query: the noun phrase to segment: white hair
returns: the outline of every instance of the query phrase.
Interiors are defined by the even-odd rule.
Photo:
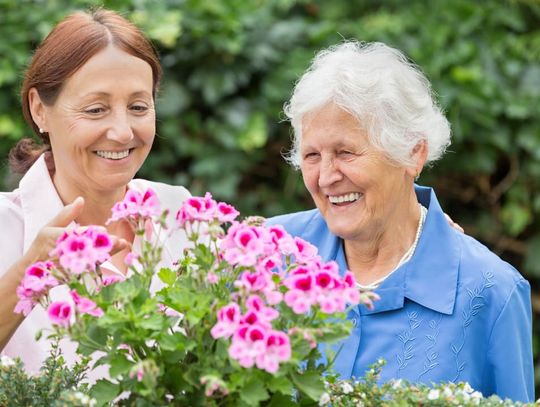
[[[302,120],[304,115],[320,108],[329,103],[333,103],[352,114],[367,133],[370,143],[398,164],[403,166],[414,165],[412,154],[414,147],[421,141],[427,142],[428,152],[426,163],[434,161],[441,157],[450,142],[450,126],[432,93],[430,83],[418,67],[408,61],[403,53],[382,43],[363,43],[355,41],[348,41],[319,52],[315,57],[310,67],[295,85],[291,99],[284,105],[284,110],[294,129],[293,146],[285,158],[296,168],[300,167],[301,159],[299,149],[302,136]]]

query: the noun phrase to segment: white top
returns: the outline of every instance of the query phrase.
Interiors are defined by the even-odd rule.
[[[52,219],[64,206],[55,188],[42,155],[28,171],[21,180],[18,188],[11,192],[0,192],[0,276],[27,251],[40,229]],[[51,327],[46,311],[38,304],[21,324],[4,349],[1,354],[14,358],[19,356],[29,371],[34,372],[38,371],[46,357],[49,355],[50,343],[46,338],[47,331],[38,342],[34,339],[38,330]],[[128,185],[128,189],[143,191],[150,186],[156,193],[163,209],[169,208],[168,224],[173,225],[175,215],[182,203],[191,194],[183,187],[137,179],[133,179]],[[178,231],[165,241],[163,252],[163,266],[169,265],[179,257],[188,242],[183,231]],[[65,360],[71,364],[75,359],[75,344],[64,340],[61,345]],[[52,300],[69,300],[70,296],[66,285],[51,289]],[[105,266],[110,270],[116,270],[110,263]],[[135,251],[140,245],[134,244]]]

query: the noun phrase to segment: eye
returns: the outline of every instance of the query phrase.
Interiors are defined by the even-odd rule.
[[[134,111],[136,113],[143,113],[149,110],[148,106],[143,104],[135,104],[130,106],[130,110]]]
[[[101,106],[94,106],[84,110],[85,113],[92,115],[98,115],[105,112],[105,108]]]
[[[306,160],[311,160],[316,159],[319,155],[319,153],[315,152],[308,152],[303,155],[303,158]]]

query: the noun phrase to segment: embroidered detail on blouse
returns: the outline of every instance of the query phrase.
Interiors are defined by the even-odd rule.
[[[467,293],[469,297],[468,307],[462,312],[462,318],[463,322],[462,331],[462,339],[460,344],[454,343],[451,345],[451,349],[454,355],[457,373],[452,382],[457,382],[461,373],[465,368],[466,362],[461,362],[459,358],[459,354],[463,348],[467,337],[467,329],[472,322],[474,318],[486,304],[484,296],[484,291],[494,285],[493,278],[493,273],[489,272],[483,272],[483,284],[473,290],[467,288]]]
[[[398,373],[406,367],[407,367],[409,360],[413,358],[414,354],[413,347],[413,341],[417,338],[413,336],[414,331],[419,327],[422,321],[418,316],[417,311],[407,312],[409,327],[410,328],[397,335],[399,340],[402,342],[402,353],[397,355]]]
[[[433,319],[429,321],[429,326],[431,333],[427,334],[426,337],[429,343],[429,345],[426,350],[426,358],[424,362],[423,369],[417,379],[419,381],[422,376],[434,368],[439,364],[438,360],[439,352],[434,351],[440,331],[440,323],[442,318],[442,314],[439,314],[437,320]]]

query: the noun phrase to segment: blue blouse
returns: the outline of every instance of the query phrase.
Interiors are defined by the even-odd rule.
[[[381,382],[401,378],[413,383],[466,382],[485,396],[496,394],[501,397],[524,402],[534,401],[534,387],[530,285],[510,264],[503,261],[478,241],[450,227],[432,189],[416,186],[418,201],[428,209],[427,217],[416,249],[412,258],[393,273],[375,290],[381,298],[371,311],[362,306],[355,307],[347,315],[354,325],[351,335],[340,344],[341,348],[333,368],[343,378],[362,377],[370,365],[380,358],[387,360],[381,376]],[[266,223],[283,225],[289,233],[302,238],[317,246],[324,261],[335,260],[343,271],[347,266],[341,239],[331,233],[317,209],[270,218]]]

